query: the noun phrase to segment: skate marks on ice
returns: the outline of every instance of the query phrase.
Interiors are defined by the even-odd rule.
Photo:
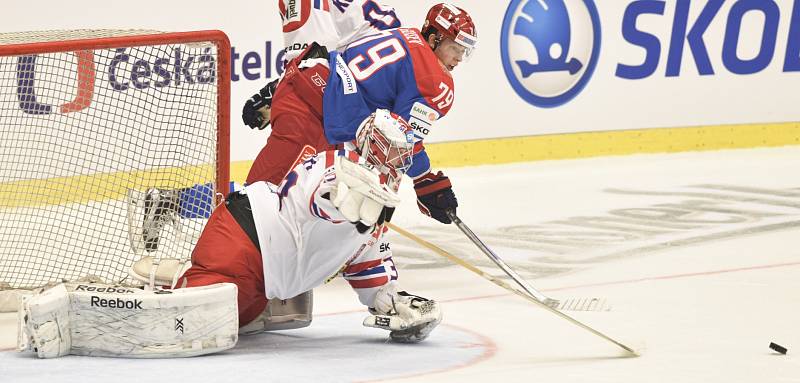
[[[70,356],[46,360],[38,360],[31,353],[0,352],[0,367],[4,380],[11,382],[40,382],[44,378],[34,372],[45,368],[49,376],[58,376],[61,381],[99,382],[152,381],[178,379],[194,382],[244,382],[249,381],[272,382],[338,382],[371,381],[422,375],[452,370],[478,363],[493,356],[495,352],[495,344],[483,336],[465,329],[443,324],[424,342],[417,344],[396,344],[388,341],[388,332],[363,327],[361,323],[367,312],[359,313],[330,314],[317,317],[309,328],[240,337],[236,347],[226,352],[199,357],[179,359],[128,359]]]
[[[615,208],[598,215],[569,217],[535,224],[495,227],[484,224],[476,229],[482,240],[527,278],[536,279],[579,270],[600,263],[622,258],[645,256],[663,250],[671,250],[716,241],[755,235],[800,227],[800,188],[776,189],[729,185],[701,184],[660,190],[641,188],[634,189],[608,188],[603,190],[603,194],[611,196],[626,196],[640,204]],[[481,267],[492,267],[491,261],[480,254],[458,231],[441,226],[410,227],[413,233],[426,238]],[[397,255],[406,259],[405,269],[449,267],[451,263],[445,259],[417,251],[414,243],[394,235],[397,240],[393,250]],[[535,212],[529,214],[535,218]]]

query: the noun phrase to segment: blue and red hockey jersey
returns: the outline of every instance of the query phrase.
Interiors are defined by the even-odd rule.
[[[433,123],[447,113],[452,105],[454,97],[454,82],[448,70],[443,66],[416,28],[397,28],[366,37],[352,43],[342,53],[332,52],[329,61],[331,71],[323,98],[323,119],[326,138],[331,143],[340,143],[353,140],[359,124],[378,108],[388,109],[404,118],[414,129],[416,146],[412,166],[408,173],[412,178],[427,173],[430,169],[430,161],[421,143],[429,133]]]

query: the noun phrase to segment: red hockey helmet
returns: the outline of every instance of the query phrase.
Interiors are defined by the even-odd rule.
[[[477,33],[475,25],[470,15],[463,9],[447,3],[442,3],[432,6],[428,12],[423,26],[421,30],[422,35],[427,37],[432,32],[431,27],[440,35],[437,38],[437,46],[442,37],[446,37],[451,39],[460,45],[466,48],[465,57],[469,57],[477,44]]]
[[[367,117],[361,124],[356,134],[356,144],[358,152],[383,175],[388,185],[397,190],[401,177],[411,167],[414,144],[413,128],[401,117],[385,109],[377,109],[376,112]]]

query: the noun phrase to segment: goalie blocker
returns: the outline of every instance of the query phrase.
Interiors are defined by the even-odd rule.
[[[153,290],[88,283],[61,283],[24,299],[19,310],[18,333],[18,351],[34,351],[39,358],[53,358],[69,354],[93,356],[144,358],[188,357],[213,353],[235,347],[238,337],[237,287],[228,283],[172,290]]]

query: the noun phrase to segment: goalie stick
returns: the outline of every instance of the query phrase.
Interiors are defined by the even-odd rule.
[[[554,308],[533,296],[519,290],[513,288],[501,280],[486,273],[469,263],[449,253],[435,245],[395,225],[391,223],[387,223],[391,229],[429,249],[463,267],[481,276],[504,289],[508,290],[533,303],[601,338],[621,348],[633,356],[639,356],[639,354],[632,348],[622,343]],[[455,214],[447,213],[452,215],[451,220],[455,221]],[[459,218],[458,222],[461,222]]]

